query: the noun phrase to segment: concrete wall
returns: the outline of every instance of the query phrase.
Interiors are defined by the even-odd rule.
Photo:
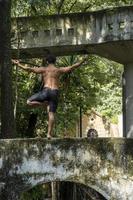
[[[88,115],[83,115],[82,120],[82,129],[83,137],[86,137],[87,135],[88,130],[91,129],[95,129],[97,131],[98,135],[98,137],[120,137],[122,136],[122,132],[119,132],[119,128],[117,124],[114,124],[110,122],[106,118],[95,112],[94,114],[93,112]]]
[[[78,13],[58,15],[47,16],[33,17],[26,17],[14,19],[12,25],[12,32],[16,32],[12,39],[13,39],[12,48],[14,49],[13,53],[14,57],[16,53],[15,49],[18,48],[18,43],[17,39],[19,35],[20,41],[20,57],[40,57],[45,55],[49,51],[51,51],[57,55],[69,55],[73,53],[92,53],[97,54],[122,63],[128,63],[133,60],[132,55],[130,52],[132,50],[133,30],[133,7],[131,6],[129,7],[121,7],[99,11],[94,12],[82,13]],[[126,52],[127,48],[131,50],[127,54]],[[18,36],[16,30],[16,29],[18,29]]]
[[[133,139],[99,139],[63,139],[65,140],[57,139],[50,140],[44,139],[28,139],[22,140],[18,139],[14,140],[0,140],[0,183],[1,187],[0,200],[12,200],[17,199],[22,192],[29,189],[38,184],[54,181],[68,181],[77,183],[81,183],[94,189],[103,195],[107,200],[132,200],[133,194],[133,153]],[[6,197],[3,195],[6,194]]]

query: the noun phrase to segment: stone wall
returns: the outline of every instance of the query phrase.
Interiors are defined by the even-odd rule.
[[[82,120],[82,129],[83,137],[86,137],[87,135],[88,130],[93,129],[95,129],[97,131],[98,135],[98,137],[122,137],[122,132],[120,132],[121,130],[119,128],[118,124],[114,124],[112,123],[107,119],[103,116],[96,112],[92,112],[87,115],[83,115]]]
[[[120,200],[132,200],[133,192],[132,188],[133,188],[133,140],[131,139],[105,139],[99,138],[97,139],[52,139],[51,141],[46,139],[32,139],[0,140],[0,182],[3,188],[1,188],[0,199],[5,200],[4,194],[6,194],[6,200],[12,200],[17,199],[21,193],[39,184],[55,181],[68,181],[77,183],[81,183],[94,189],[103,195],[106,199],[111,200],[115,199]]]

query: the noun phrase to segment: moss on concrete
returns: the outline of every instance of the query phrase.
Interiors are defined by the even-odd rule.
[[[26,139],[4,140],[0,140],[0,159],[2,159],[2,165],[0,171],[0,175],[1,181],[5,182],[6,186],[10,188],[10,184],[12,184],[12,188],[16,189],[17,187],[18,192],[27,188],[32,187],[32,185],[39,184],[39,182],[48,182],[54,180],[65,180],[81,182],[87,185],[92,185],[97,188],[104,190],[106,189],[106,193],[110,195],[110,187],[107,185],[113,184],[118,180],[117,184],[121,184],[122,179],[123,180],[130,183],[133,175],[133,144],[133,139],[118,139],[104,138],[90,139],[86,138],[80,139],[70,138],[68,139],[54,139],[50,140],[44,139]]]

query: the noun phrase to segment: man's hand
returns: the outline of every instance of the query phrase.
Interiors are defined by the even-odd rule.
[[[16,60],[12,59],[12,63],[18,65],[20,63],[19,60]]]
[[[87,61],[88,61],[89,56],[87,56],[89,55],[85,56],[79,59],[79,63],[78,61],[79,66],[86,62]]]
[[[86,61],[89,59],[90,55],[85,55],[83,59]]]
[[[87,61],[89,57],[88,55],[84,55],[84,56],[79,57],[78,62]]]
[[[78,60],[81,62],[84,62],[88,60],[89,56],[87,55],[86,55]]]
[[[30,68],[29,68],[24,65],[20,64],[19,60],[16,60],[12,59],[12,63],[25,70],[29,71]]]

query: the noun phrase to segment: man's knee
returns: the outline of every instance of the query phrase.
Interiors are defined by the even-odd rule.
[[[27,100],[27,105],[32,105],[32,104],[30,100]]]
[[[55,113],[51,112],[49,112],[49,120],[54,122],[55,118]]]

